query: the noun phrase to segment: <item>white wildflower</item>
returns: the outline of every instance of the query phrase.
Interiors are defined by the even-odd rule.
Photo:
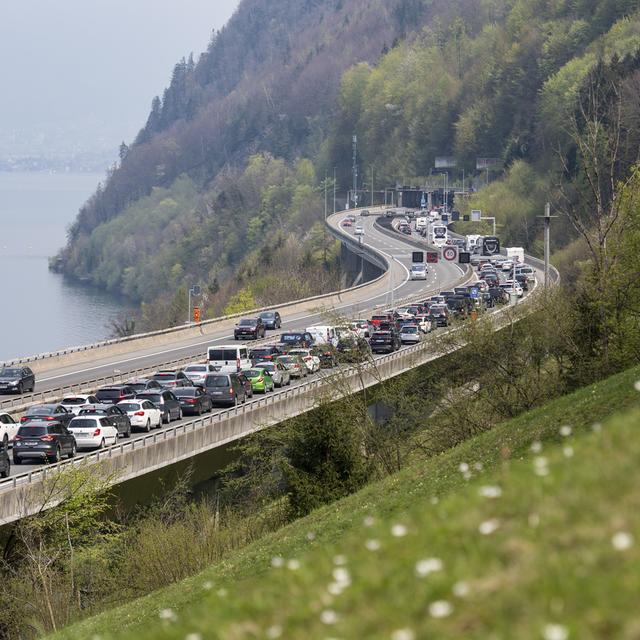
[[[418,561],[415,566],[415,572],[418,577],[425,577],[431,573],[435,572],[442,571],[443,567],[443,562],[438,558],[432,557],[434,558],[429,558]]]
[[[330,609],[326,609],[321,612],[320,618],[322,623],[328,625],[334,624],[338,621],[338,617],[335,611]]]
[[[542,443],[539,441],[534,441],[531,445],[530,450],[534,453],[540,453],[542,450]]]
[[[574,451],[573,447],[569,446],[565,446],[564,448],[563,446],[563,455],[567,458],[572,458],[574,455]]]
[[[199,633],[190,633],[185,636],[185,640],[202,640],[202,635]]]
[[[479,495],[483,497],[494,499],[498,498],[502,496],[502,491],[501,487],[493,485],[486,485],[479,488]]]
[[[598,422],[594,423],[593,423],[591,428],[594,433],[600,433],[602,430],[602,424]]]
[[[345,568],[339,567],[334,569],[332,574],[335,581],[340,584],[347,585],[351,584],[351,577],[349,571]]]
[[[634,386],[635,390],[640,392],[640,380],[637,380],[634,384]]]
[[[285,562],[283,558],[279,556],[276,556],[271,559],[271,566],[275,568],[280,568],[284,566]]]
[[[366,516],[363,520],[363,523],[365,527],[370,527],[374,526],[376,521],[374,517],[369,515],[370,516]]]
[[[391,529],[392,536],[395,537],[402,537],[406,536],[408,531],[406,526],[401,524],[394,524]]]
[[[432,496],[430,499],[430,503],[433,505],[437,505],[439,502],[439,498],[436,496]]]
[[[464,581],[459,581],[454,584],[452,588],[452,592],[456,597],[463,598],[469,595],[470,591],[470,588],[468,583]]]
[[[399,629],[392,632],[391,636],[391,640],[415,640],[415,635],[414,631],[408,628],[402,628],[404,629]]]
[[[634,542],[634,538],[629,532],[619,531],[614,534],[611,539],[611,542],[614,548],[619,551],[623,551],[627,550],[632,546]]]
[[[567,425],[563,425],[560,429],[559,432],[562,437],[567,437],[571,435],[572,434],[572,430],[571,426]]]
[[[295,571],[299,569],[300,568],[300,564],[299,560],[295,559],[289,559],[287,563],[287,568],[290,570]]]
[[[266,634],[267,638],[271,640],[275,640],[282,636],[283,630],[280,625],[273,625],[266,630]]]
[[[177,621],[177,616],[175,612],[169,608],[164,608],[159,613],[159,618],[164,621],[168,622],[172,622],[172,623]]]
[[[309,531],[306,535],[307,540],[311,541],[315,540],[316,536],[315,532],[311,531]]]
[[[567,640],[569,637],[569,633],[568,629],[564,626],[559,624],[547,624],[543,629],[542,635],[545,640]]]
[[[347,562],[347,557],[341,554],[339,555],[334,556],[333,560],[333,564],[337,566],[342,566],[346,564]]]
[[[458,470],[463,474],[469,472],[469,467],[468,463],[464,462],[463,462],[459,464]]]
[[[447,601],[443,600],[439,600],[434,602],[429,605],[429,613],[432,617],[437,618],[443,618],[449,616],[453,611],[453,606]]]
[[[365,546],[367,550],[372,551],[377,551],[381,548],[381,544],[379,540],[375,539],[370,539],[365,542]]]
[[[494,518],[494,519],[487,520],[483,522],[479,525],[479,532],[483,535],[490,535],[500,528],[500,521]]]

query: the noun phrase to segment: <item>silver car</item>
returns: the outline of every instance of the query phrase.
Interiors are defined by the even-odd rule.
[[[207,374],[216,372],[212,364],[204,363],[194,363],[186,366],[183,370],[189,379],[196,385],[203,385]]]
[[[416,325],[403,325],[400,331],[400,339],[402,344],[416,344],[422,341],[422,335],[420,331]]]
[[[279,388],[284,386],[288,386],[291,382],[290,373],[282,363],[278,362],[265,361],[263,362],[258,362],[255,366],[255,368],[260,368],[266,370],[271,376],[274,382],[275,387]]]

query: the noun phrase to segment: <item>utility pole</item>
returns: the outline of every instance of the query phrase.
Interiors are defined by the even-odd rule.
[[[333,212],[335,215],[336,211],[336,167],[334,167],[333,170]]]
[[[371,201],[370,206],[373,207],[374,205],[374,169],[372,164],[371,167]]]
[[[550,227],[551,219],[558,216],[551,216],[551,207],[550,203],[546,203],[544,216],[537,216],[543,218],[544,222],[544,286],[546,290],[550,284],[549,274],[550,256]]]
[[[326,238],[327,230],[327,174],[325,171],[324,190],[324,219],[325,221],[323,239],[324,261],[325,266],[327,262],[327,236]]]
[[[357,189],[358,177],[357,154],[357,135],[353,135],[352,140],[352,152],[353,156],[352,161],[353,187],[354,208],[357,208],[358,201]]]

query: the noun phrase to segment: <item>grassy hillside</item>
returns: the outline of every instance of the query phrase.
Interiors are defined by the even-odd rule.
[[[504,423],[435,459],[423,459],[419,454],[404,471],[303,519],[188,580],[63,631],[55,638],[191,638],[391,638],[398,640],[427,637],[450,638],[637,638],[640,621],[636,606],[640,585],[640,436],[640,366]]]

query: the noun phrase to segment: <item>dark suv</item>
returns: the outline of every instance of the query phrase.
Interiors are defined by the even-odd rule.
[[[213,404],[219,406],[234,406],[246,402],[246,391],[244,385],[236,373],[211,373],[206,376],[203,386],[206,392],[211,396]]]
[[[116,404],[121,401],[135,398],[135,390],[131,387],[127,385],[113,385],[99,388],[94,396],[103,404]]]
[[[264,324],[266,329],[280,329],[282,320],[280,315],[278,311],[267,311],[260,313],[259,318],[261,318]]]
[[[174,419],[179,420],[183,418],[181,404],[178,398],[170,391],[166,389],[160,390],[149,390],[137,393],[136,396],[139,399],[145,399],[151,401],[162,413],[162,422],[168,424]],[[187,388],[193,385],[181,385],[180,388]]]
[[[261,317],[255,318],[242,318],[236,325],[234,331],[234,340],[247,339],[255,339],[264,338],[266,333],[265,325]]]
[[[66,426],[74,416],[73,412],[67,409],[62,404],[43,404],[39,405],[33,405],[27,409],[20,419],[21,424],[33,421],[56,421]]]
[[[374,331],[369,341],[373,353],[390,353],[400,348],[401,344],[398,334],[392,330],[386,331]]]
[[[33,458],[43,459],[50,462],[59,462],[64,455],[73,458],[76,453],[76,443],[75,438],[65,425],[57,421],[30,421],[20,427],[14,440],[13,449],[13,461],[16,465],[21,464],[24,459]]]
[[[28,367],[2,367],[0,370],[0,392],[14,392],[19,395],[26,391],[34,392],[35,384],[35,376],[32,370]]]
[[[279,346],[285,349],[294,348],[311,348],[314,343],[314,337],[308,332],[289,332],[280,334]]]
[[[283,353],[274,345],[264,345],[266,346],[257,347],[249,351],[249,357],[253,365],[254,365],[258,362],[269,360],[270,362]]]

